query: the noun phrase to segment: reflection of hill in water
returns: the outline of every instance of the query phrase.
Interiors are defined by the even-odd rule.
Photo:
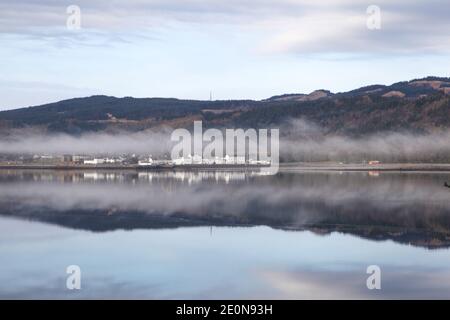
[[[257,176],[253,174],[234,173],[156,173],[141,175],[126,173],[100,173],[86,175],[82,173],[36,172],[14,171],[0,174],[0,214],[50,223],[72,228],[94,231],[106,231],[120,229],[152,229],[197,226],[247,226],[266,225],[274,228],[293,231],[306,230],[325,235],[331,232],[340,232],[374,240],[392,240],[396,242],[429,248],[450,248],[450,194],[447,188],[442,188],[442,181],[450,180],[449,173],[383,173],[376,177],[363,173],[282,173],[275,177]]]
[[[253,221],[249,217],[245,217],[241,220],[234,217],[189,216],[184,214],[173,214],[169,215],[149,214],[141,212],[124,212],[112,210],[107,211],[101,210],[86,211],[74,210],[67,211],[31,210],[23,210],[17,215],[17,211],[9,212],[2,209],[2,215],[9,215],[31,220],[59,225],[65,227],[96,232],[112,231],[122,229],[126,230],[141,229],[157,229],[202,226],[209,226],[248,227],[262,225],[266,225],[274,228],[291,232],[300,231],[310,231],[320,235],[325,235],[335,232],[339,232],[377,241],[390,240],[400,243],[432,249],[450,247],[450,227],[438,226],[439,231],[427,229],[420,229],[392,226],[394,227],[386,227],[378,225],[334,224],[297,225],[283,224],[265,219],[264,223]]]

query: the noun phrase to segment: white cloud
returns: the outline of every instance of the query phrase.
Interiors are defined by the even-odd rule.
[[[372,4],[364,0],[343,1],[331,0],[313,2],[305,0],[280,0],[276,1],[236,0],[162,0],[98,1],[80,0],[76,2],[82,9],[82,27],[89,31],[124,34],[164,27],[179,22],[204,25],[219,24],[231,25],[246,31],[264,35],[260,48],[267,52],[311,53],[399,53],[448,52],[450,48],[450,21],[447,14],[450,10],[450,3],[441,1],[407,0],[396,1],[380,0],[376,1],[382,12],[382,30],[371,31],[366,28],[367,7]],[[48,0],[37,2],[29,0],[4,0],[0,5],[0,32],[45,37],[61,37],[65,34],[66,6],[59,1]]]

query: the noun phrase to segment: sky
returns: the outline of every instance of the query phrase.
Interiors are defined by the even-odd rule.
[[[433,0],[339,0],[146,0],[113,1],[109,0],[0,0],[0,110],[31,106],[71,98],[100,94],[116,96],[153,97],[169,97],[208,100],[212,91],[212,99],[262,99],[285,93],[308,93],[318,89],[327,89],[337,93],[372,84],[386,84],[428,76],[450,76],[450,2]]]

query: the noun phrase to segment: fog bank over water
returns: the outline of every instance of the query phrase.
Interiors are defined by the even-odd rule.
[[[389,162],[446,162],[450,160],[450,130],[445,130],[433,133],[422,134],[406,132],[385,132],[357,137],[329,134],[326,129],[315,124],[302,119],[290,119],[277,126],[271,126],[280,130],[280,155],[282,161],[342,161],[346,162],[370,160],[374,159]],[[175,143],[170,141],[172,128],[165,127],[161,129],[146,130],[138,132],[104,133],[87,133],[80,136],[75,136],[64,134],[45,134],[27,131],[17,131],[0,140],[0,153],[7,154],[107,154],[113,155],[128,154],[150,154],[154,156],[168,155]],[[209,143],[205,141],[203,147]]]

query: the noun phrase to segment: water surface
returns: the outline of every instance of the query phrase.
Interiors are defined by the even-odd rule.
[[[274,176],[259,175],[255,172],[87,172],[2,170],[0,177],[0,298],[148,298],[152,299],[253,298],[275,299],[420,298],[450,298],[450,189],[443,187],[444,181],[450,181],[449,173],[405,172],[308,172],[291,170]],[[82,290],[66,289],[66,268],[70,265],[79,265],[82,271]],[[366,268],[370,265],[379,265],[382,271],[382,290],[368,290]]]

